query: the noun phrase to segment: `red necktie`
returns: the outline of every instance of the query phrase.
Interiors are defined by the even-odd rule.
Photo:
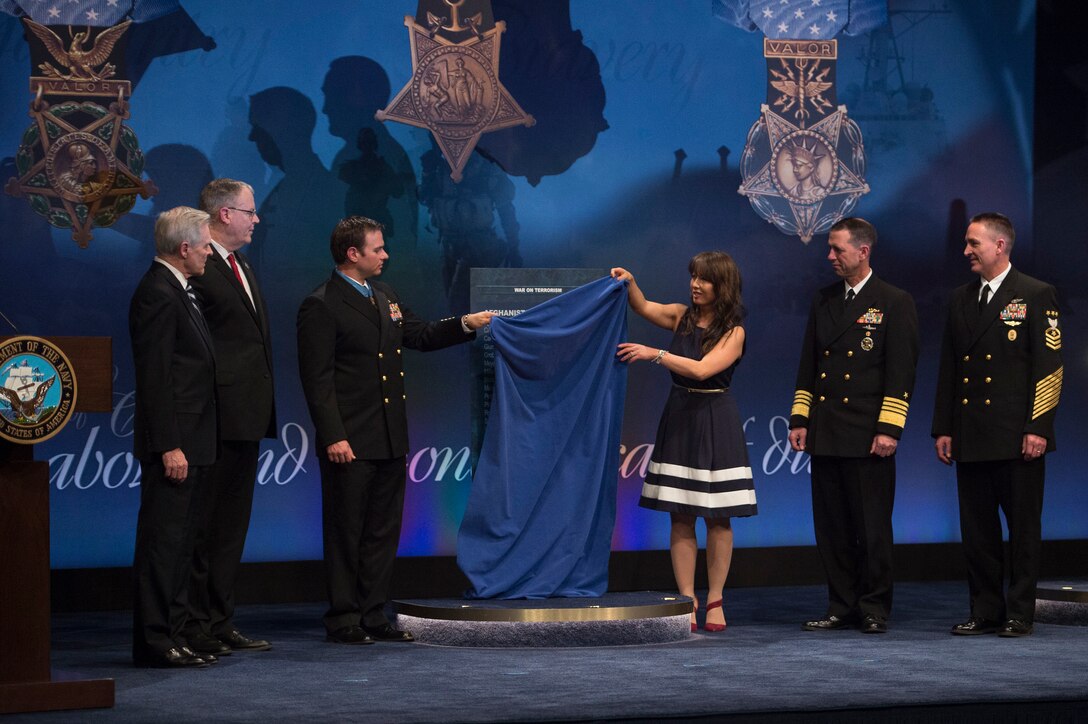
[[[241,273],[235,259],[235,255],[231,253],[227,255],[227,259],[234,273],[240,284],[245,288],[245,285],[242,279]]]

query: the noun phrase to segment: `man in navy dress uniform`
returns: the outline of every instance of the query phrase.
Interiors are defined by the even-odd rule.
[[[911,295],[874,276],[869,261],[878,236],[872,224],[860,218],[845,218],[830,228],[828,260],[841,280],[819,291],[813,301],[804,339],[790,421],[790,442],[793,449],[810,453],[814,525],[817,544],[828,582],[829,604],[825,617],[804,623],[801,628],[817,631],[859,626],[864,633],[885,633],[892,602],[892,514],[895,486],[895,452],[904,427],[913,389],[918,351],[916,310]]]
[[[1010,219],[998,213],[983,213],[972,218],[967,230],[964,253],[978,278],[953,291],[943,339],[932,433],[938,458],[946,464],[956,464],[962,542],[967,562],[970,603],[970,619],[953,627],[953,635],[976,635],[996,632],[1008,638],[1032,634],[1037,582],[1041,556],[1041,518],[1046,453],[1055,451],[1054,420],[1062,385],[1061,334],[1056,291],[1052,286],[1015,270],[1009,261],[1016,234]],[[999,509],[1005,513],[1009,534],[1009,555],[1006,568]],[[1003,590],[1006,569],[1010,575],[1007,593]]]
[[[404,306],[392,286],[371,279],[380,275],[387,258],[381,223],[353,215],[340,221],[332,233],[330,248],[336,268],[331,277],[302,301],[297,318],[298,362],[303,389],[315,428],[322,489],[323,540],[327,590],[330,606],[324,617],[329,642],[364,645],[375,641],[413,641],[411,633],[393,628],[384,612],[400,531],[405,489],[408,440],[402,348],[430,351],[475,339],[476,329],[491,321],[490,311],[430,322],[421,319]]]

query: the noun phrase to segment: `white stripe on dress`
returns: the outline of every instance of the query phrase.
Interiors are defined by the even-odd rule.
[[[647,468],[648,472],[678,478],[710,483],[737,480],[752,480],[751,468],[747,466],[715,470],[698,469],[674,464],[662,463],[651,461]]]
[[[749,489],[716,493],[706,493],[644,483],[642,490],[642,496],[651,499],[709,509],[719,508],[731,508],[752,505],[756,505],[755,491]]]

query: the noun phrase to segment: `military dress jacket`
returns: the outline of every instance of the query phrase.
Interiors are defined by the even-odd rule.
[[[790,421],[790,428],[807,428],[806,450],[809,454],[843,457],[868,457],[875,434],[885,434],[899,440],[905,424],[914,385],[918,348],[918,324],[914,302],[910,295],[873,275],[848,307],[844,303],[845,284],[841,281],[819,290],[812,304],[803,342]]]
[[[1062,338],[1055,287],[1020,272],[1013,268],[981,312],[977,306],[981,280],[977,279],[953,291],[943,338],[932,431],[933,437],[948,436],[952,437],[952,457],[961,463],[1020,458],[1024,434],[1034,434],[1047,439],[1047,452],[1055,451],[1054,420],[1062,386],[1063,368],[1061,354]]]
[[[374,301],[364,296],[336,273],[303,300],[297,316],[298,363],[302,386],[315,429],[318,455],[335,442],[347,439],[357,459],[381,460],[405,456],[409,450],[402,348],[431,351],[473,339],[476,332],[464,333],[459,319],[451,318],[435,322],[424,321],[402,305],[391,286],[370,280]]]

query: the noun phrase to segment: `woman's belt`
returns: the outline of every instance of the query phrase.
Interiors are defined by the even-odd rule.
[[[721,393],[728,392],[729,388],[716,388],[710,389],[692,388],[673,383],[674,387],[690,392],[707,394],[708,393]]]

